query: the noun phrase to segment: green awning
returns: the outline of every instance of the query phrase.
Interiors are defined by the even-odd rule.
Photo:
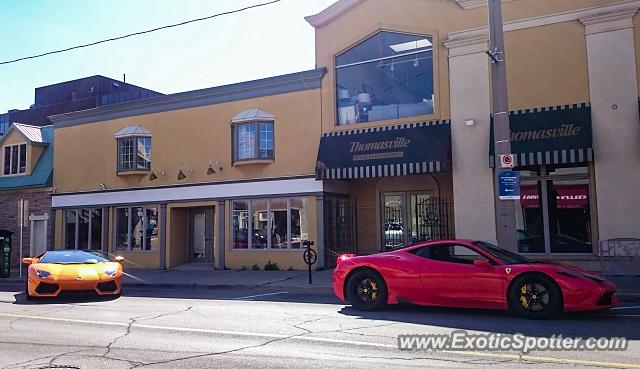
[[[587,103],[511,111],[509,115],[510,128],[511,151],[514,155],[514,162],[515,166],[580,163],[593,161],[592,135],[591,124],[591,107]],[[489,150],[490,154],[489,161],[491,167],[498,165],[494,152],[493,118],[491,124]]]

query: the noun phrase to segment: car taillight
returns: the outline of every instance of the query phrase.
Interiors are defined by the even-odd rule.
[[[339,263],[349,259],[355,256],[355,254],[340,254],[337,259],[337,263]]]

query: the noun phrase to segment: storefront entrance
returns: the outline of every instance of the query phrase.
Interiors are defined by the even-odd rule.
[[[383,249],[387,250],[430,240],[447,238],[453,235],[452,229],[450,229],[451,203],[434,196],[428,190],[419,192],[387,192],[381,194],[381,209],[383,229]]]
[[[213,208],[195,208],[190,210],[189,225],[189,262],[205,262],[210,263],[214,261],[213,254]]]

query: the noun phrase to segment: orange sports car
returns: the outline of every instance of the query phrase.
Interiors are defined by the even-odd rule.
[[[62,250],[58,251],[48,251],[38,257],[30,258],[25,258],[21,261],[28,266],[27,280],[25,293],[28,300],[37,297],[54,297],[65,291],[75,291],[94,292],[100,295],[114,295],[119,296],[121,292],[122,267],[120,263],[124,258],[117,256],[113,262],[106,258],[99,252],[76,250]]]

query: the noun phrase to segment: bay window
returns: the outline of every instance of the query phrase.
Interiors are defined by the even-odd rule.
[[[234,161],[267,159],[268,160],[274,159],[274,125],[273,121],[267,121],[263,122],[235,123],[233,126],[233,135]]]
[[[309,224],[307,198],[291,197],[293,198],[281,198],[241,200],[232,200],[232,209],[231,234],[233,249],[272,250],[302,249],[302,241],[308,239],[309,235],[308,224]]]

